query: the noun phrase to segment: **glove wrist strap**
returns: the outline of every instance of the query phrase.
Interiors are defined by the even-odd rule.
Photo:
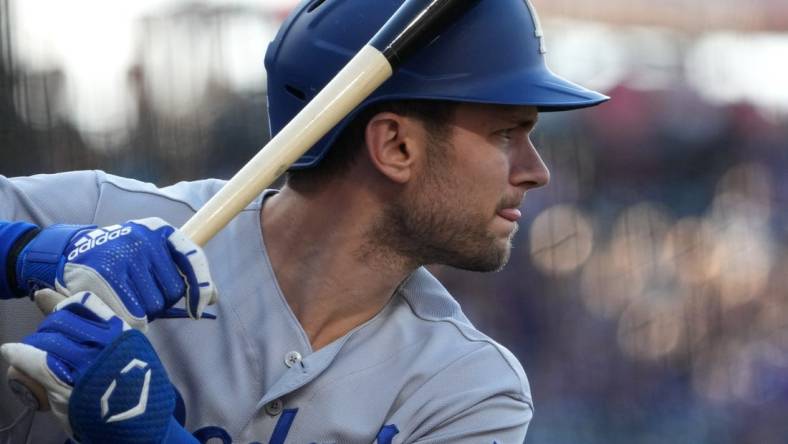
[[[54,288],[58,266],[64,259],[64,253],[72,238],[81,231],[96,227],[94,226],[57,224],[44,229],[22,250],[17,261],[16,268],[18,287],[31,294],[43,287]]]
[[[0,299],[4,299],[25,296],[24,292],[19,287],[17,283],[16,264],[17,257],[20,251],[38,231],[38,226],[25,222],[4,222],[0,221]]]

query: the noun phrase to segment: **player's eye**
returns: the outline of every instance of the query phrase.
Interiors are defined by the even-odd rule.
[[[517,128],[508,128],[497,131],[495,134],[499,137],[504,140],[511,140],[514,136],[514,132]]]

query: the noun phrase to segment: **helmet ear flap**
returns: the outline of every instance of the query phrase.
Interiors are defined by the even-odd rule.
[[[384,101],[420,99],[512,105],[528,105],[538,107],[540,111],[558,111],[592,106],[604,102],[607,97],[561,78],[547,68],[544,57],[546,51],[541,23],[530,0],[489,0],[480,2],[442,34],[412,56],[398,71],[295,163],[290,169],[308,168],[318,164],[342,130],[360,110],[374,103]],[[283,128],[328,82],[379,29],[405,0],[312,0],[302,2],[285,21],[267,52],[269,126],[273,136]]]

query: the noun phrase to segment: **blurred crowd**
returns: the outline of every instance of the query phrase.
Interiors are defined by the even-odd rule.
[[[788,209],[788,118],[772,118],[747,103],[714,107],[689,91],[639,91],[620,84],[608,92],[614,100],[596,109],[557,116],[544,115],[537,139],[553,172],[551,185],[526,197],[524,209],[529,216],[516,240],[517,250],[508,268],[493,276],[476,276],[443,269],[440,274],[471,312],[474,319],[521,357],[531,379],[537,408],[528,443],[780,443],[788,441],[788,426],[782,415],[788,405]]]
[[[571,113],[543,114],[534,138],[553,174],[549,187],[528,193],[510,265],[499,273],[481,275],[434,266],[434,271],[461,302],[471,321],[516,353],[530,378],[536,410],[527,442],[531,444],[576,443],[661,443],[768,444],[788,441],[788,265],[788,108],[774,109],[747,102],[712,103],[680,76],[667,87],[640,88],[623,78],[606,91],[614,100],[600,107]],[[135,101],[136,117],[124,131],[101,133],[82,130],[62,116],[64,73],[58,70],[37,71],[20,68],[11,49],[9,23],[0,19],[0,174],[10,176],[92,168],[166,185],[179,180],[231,176],[267,139],[264,81],[252,90],[237,90],[218,79],[209,79],[195,106],[176,114],[163,112],[151,92],[147,66],[142,59],[128,69],[127,85]]]

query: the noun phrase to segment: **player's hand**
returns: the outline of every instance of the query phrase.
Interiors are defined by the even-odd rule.
[[[173,418],[176,395],[164,368],[152,347],[143,334],[133,329],[110,310],[100,299],[88,292],[81,292],[62,301],[40,325],[37,332],[27,337],[20,343],[4,344],[0,349],[2,356],[7,362],[39,383],[46,389],[49,402],[54,413],[70,436],[80,443],[181,442],[197,442]]]
[[[205,306],[217,301],[217,293],[211,279],[207,260],[202,250],[181,232],[159,218],[148,218],[106,227],[56,225],[44,229],[24,247],[18,257],[16,270],[18,284],[26,288],[45,312],[66,296],[82,291],[90,291],[107,304],[116,314],[133,327],[145,331],[148,322],[161,317],[182,317],[201,318]],[[182,298],[186,298],[186,314],[171,307]]]

